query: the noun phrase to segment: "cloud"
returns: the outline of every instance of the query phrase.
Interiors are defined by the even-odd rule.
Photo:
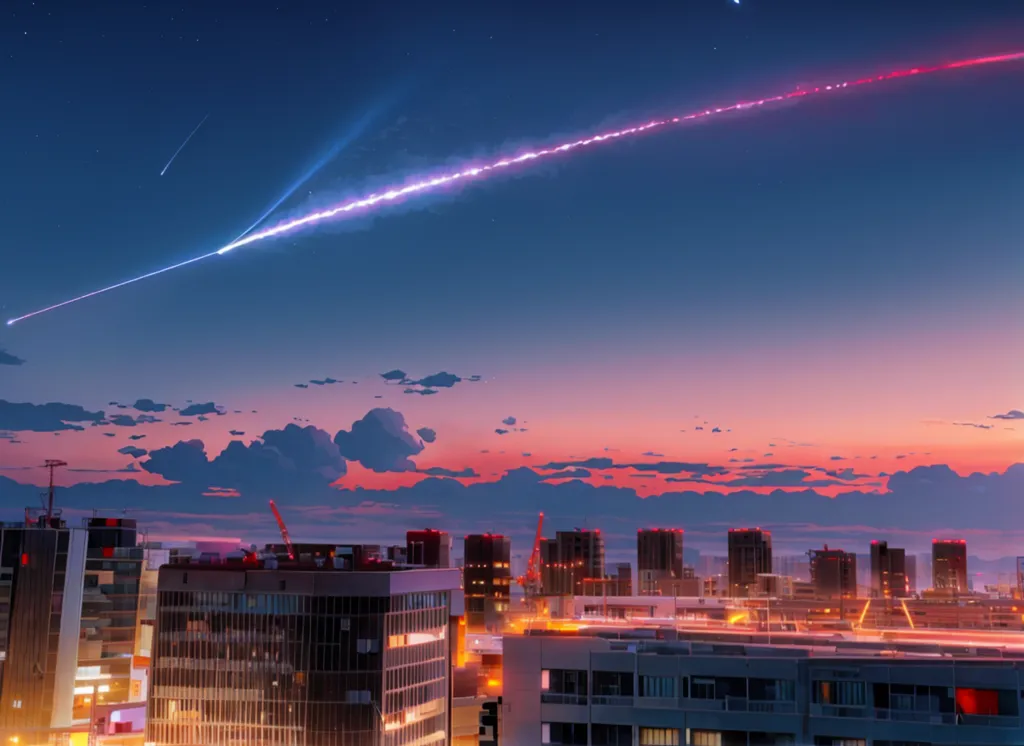
[[[968,427],[977,429],[988,430],[993,429],[994,425],[966,422],[953,422],[952,424],[955,426]]]
[[[182,416],[214,415],[224,415],[223,408],[211,402],[193,404],[181,409],[179,413]]]
[[[308,388],[308,384],[304,383],[296,383],[298,384],[294,384],[294,387],[302,389],[306,389]]]
[[[145,449],[133,446],[126,446],[118,449],[118,453],[131,456],[136,459],[146,455],[149,452]]]
[[[50,432],[85,429],[79,423],[101,424],[104,420],[104,412],[89,412],[80,406],[61,403],[48,403],[39,405],[28,403],[15,403],[0,399],[0,429],[13,432]]]
[[[504,435],[509,434],[510,430],[502,428],[497,428],[493,431],[498,435]]]
[[[140,440],[145,438],[147,436],[144,434],[136,434],[129,436],[129,439],[135,441]]]
[[[144,398],[136,400],[133,406],[134,409],[141,412],[147,412],[151,413],[156,412],[163,412],[167,409],[169,405],[161,403],[158,403],[151,399]]]
[[[377,408],[371,410],[361,419],[354,422],[350,431],[338,431],[334,440],[342,456],[349,461],[356,461],[366,468],[376,472],[390,472],[415,471],[416,465],[409,459],[423,451],[423,444],[409,433],[402,414],[389,408]]]
[[[411,379],[404,370],[394,369],[380,374],[381,378],[388,384],[400,384],[406,387],[403,393],[408,394],[415,394],[428,395],[437,393],[437,389],[449,389],[464,381],[475,382],[482,380],[480,375],[465,377],[444,371],[429,375],[419,379]]]
[[[568,479],[586,479],[592,477],[592,472],[586,469],[578,468],[555,472],[544,476],[540,479],[544,481],[548,481]]]
[[[510,416],[502,419],[502,424],[509,426],[513,426],[517,424],[517,420],[514,416]]]
[[[190,426],[194,423],[187,421],[177,421],[171,423],[170,422],[171,426]]]
[[[633,488],[612,486],[600,473],[598,486],[575,478],[552,483],[532,468],[513,469],[496,481],[465,484],[454,479],[422,479],[412,486],[386,490],[338,489],[323,477],[279,464],[278,458],[248,458],[234,469],[213,468],[199,445],[193,467],[230,479],[146,486],[121,473],[102,483],[80,483],[61,490],[61,507],[86,511],[96,505],[131,505],[137,507],[140,520],[178,521],[178,525],[205,525],[203,532],[230,531],[255,541],[273,540],[274,526],[263,501],[270,497],[289,510],[289,529],[309,541],[338,541],[339,532],[350,537],[399,537],[406,529],[423,525],[424,510],[453,533],[492,529],[512,533],[525,528],[524,516],[545,512],[545,524],[558,529],[579,525],[580,514],[605,531],[610,542],[620,535],[620,548],[626,549],[633,530],[648,525],[674,525],[685,514],[688,534],[698,541],[712,542],[720,553],[727,526],[759,525],[774,529],[776,545],[787,541],[802,548],[812,530],[816,541],[855,541],[860,548],[873,538],[888,539],[912,550],[926,551],[932,535],[983,536],[974,549],[990,550],[1000,535],[1011,545],[1019,535],[1020,494],[1024,493],[1024,463],[1012,466],[1002,473],[959,475],[945,465],[919,467],[890,476],[887,488],[851,489],[831,498],[808,487],[799,491],[741,489],[726,495],[712,487],[664,492],[641,498]],[[36,504],[38,488],[0,475],[0,489],[8,515],[14,519],[21,505]],[[382,511],[377,523],[354,523],[354,515],[367,505],[401,506],[401,511]],[[532,541],[532,531],[523,531],[524,542]],[[220,493],[223,500],[203,495]],[[968,501],[973,510],[961,510]],[[301,525],[301,515],[311,516]]]
[[[108,419],[109,424],[121,427],[135,427],[137,424],[134,418],[130,415],[110,415]]]
[[[424,377],[414,383],[420,386],[431,388],[451,388],[463,380],[460,376],[443,371],[438,373]]]
[[[231,430],[230,429],[229,434],[233,436],[244,436],[245,432],[244,431],[236,430]]]
[[[721,428],[716,426],[717,427],[713,427],[711,431],[713,433],[721,433],[722,431],[722,429]]]
[[[433,443],[436,439],[436,433],[432,428],[423,427],[416,431],[420,438],[426,443]]]
[[[1024,411],[1013,409],[1005,413],[993,415],[989,417],[990,419],[1009,420],[1020,420],[1024,419]]]
[[[75,473],[89,473],[112,474],[135,473],[141,472],[138,466],[135,462],[130,462],[125,467],[117,469],[87,468],[69,468],[68,471]]]
[[[312,426],[302,427],[291,424],[280,430],[269,430],[263,433],[262,440],[246,445],[239,441],[233,441],[217,456],[211,460],[207,457],[203,440],[180,441],[173,446],[152,451],[142,465],[145,470],[170,481],[203,488],[218,487],[248,493],[268,494],[326,487],[346,473],[346,465],[329,433]]]
[[[480,476],[474,469],[467,467],[460,470],[454,470],[441,467],[431,467],[424,469],[418,469],[417,472],[426,475],[436,477],[461,478],[473,478]]]
[[[24,364],[26,361],[7,352],[2,348],[0,348],[0,365],[15,366],[19,366]]]
[[[542,470],[562,470],[575,467],[595,470],[626,469],[647,473],[671,475],[684,474],[691,474],[697,476],[710,476],[727,474],[728,470],[723,467],[700,463],[667,461],[632,463],[615,463],[611,458],[599,457],[571,461],[553,462],[537,467]]]

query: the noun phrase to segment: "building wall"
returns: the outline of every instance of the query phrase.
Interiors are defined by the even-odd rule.
[[[5,527],[0,530],[0,565],[11,582],[7,646],[0,685],[0,731],[15,732],[19,730],[69,726],[72,718],[71,707],[77,660],[82,588],[86,547],[85,531],[74,529]]]
[[[449,734],[449,632],[452,594],[458,592],[458,570],[421,570],[398,572],[367,572],[246,569],[179,565],[160,570],[157,629],[146,740],[161,744],[216,746],[244,742],[273,746],[353,746],[365,744],[443,743]]]
[[[586,744],[598,736],[598,726],[622,726],[630,734],[627,743],[814,744],[822,743],[1017,744],[1024,742],[1019,691],[1024,683],[1024,661],[915,659],[893,660],[855,654],[846,656],[824,648],[818,653],[760,645],[745,649],[739,645],[645,643],[562,636],[505,637],[504,701],[502,709],[503,743],[513,746],[542,745],[560,724],[581,724]]]

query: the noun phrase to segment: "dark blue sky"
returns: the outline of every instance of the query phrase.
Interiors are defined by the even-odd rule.
[[[28,363],[0,368],[0,398],[21,402],[61,401],[99,410],[111,400],[212,401],[265,415],[233,427],[256,435],[298,417],[334,433],[378,405],[400,408],[411,425],[440,428],[434,451],[452,470],[472,465],[506,415],[533,420],[508,453],[538,452],[550,461],[626,445],[683,459],[711,459],[704,445],[673,441],[696,414],[713,418],[760,458],[776,435],[820,445],[819,461],[843,450],[892,458],[912,450],[958,469],[1003,469],[1020,450],[1019,434],[951,426],[953,421],[981,422],[1020,406],[1022,285],[1024,64],[1013,63],[900,81],[617,142],[437,196],[417,198],[364,219],[325,226],[189,267],[0,331],[0,349]],[[601,130],[838,80],[1024,48],[1024,7],[1019,0],[966,1],[696,0],[625,5],[620,3],[336,2],[16,2],[0,10],[0,260],[0,310],[4,319],[218,248],[234,238],[317,162],[327,163],[274,214],[272,221],[425,173]],[[427,397],[353,387],[327,401],[293,385],[323,375],[371,380],[396,366],[416,377],[448,370],[488,382]],[[206,114],[210,116],[162,177],[165,162]],[[85,447],[95,460],[112,444],[101,439]],[[228,428],[200,436],[223,448]],[[32,443],[32,460],[51,455],[52,446]],[[164,428],[161,444],[171,446],[182,433]]]

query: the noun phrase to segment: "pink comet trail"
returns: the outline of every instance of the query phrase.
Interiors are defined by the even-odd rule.
[[[288,221],[241,238],[217,250],[8,320],[7,326],[184,266],[227,253],[253,243],[285,234],[347,214],[369,212],[376,206],[393,202],[404,197],[467,181],[475,180],[526,162],[546,158],[596,144],[633,136],[671,125],[706,119],[730,112],[751,109],[792,99],[798,99],[890,80],[990,64],[1024,60],[1024,51],[1001,55],[971,58],[930,67],[917,67],[813,88],[799,89],[787,93],[705,110],[687,115],[653,120],[643,124],[604,133],[476,166],[469,167],[457,172],[422,179],[406,185],[350,201]]]

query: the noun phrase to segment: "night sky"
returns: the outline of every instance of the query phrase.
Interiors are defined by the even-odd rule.
[[[1024,444],[1023,252],[1024,226],[1024,61],[891,82],[615,142],[246,248],[0,330],[0,518],[15,518],[36,499],[43,458],[65,458],[60,501],[70,510],[128,507],[158,535],[221,535],[273,539],[267,498],[279,501],[297,539],[389,540],[410,527],[505,531],[526,552],[538,509],[546,510],[551,530],[598,525],[626,545],[639,524],[682,525],[689,545],[722,552],[725,526],[761,523],[797,552],[827,540],[862,552],[869,537],[923,549],[934,535],[966,536],[975,555],[1018,554]],[[894,69],[1024,50],[1024,8],[1018,0],[971,2],[688,0],[623,6],[617,3],[281,2],[88,3],[11,0],[0,9],[0,311],[6,319],[221,247],[295,187],[262,226],[411,179],[624,125]],[[205,116],[209,116],[161,177],[166,162]]]

